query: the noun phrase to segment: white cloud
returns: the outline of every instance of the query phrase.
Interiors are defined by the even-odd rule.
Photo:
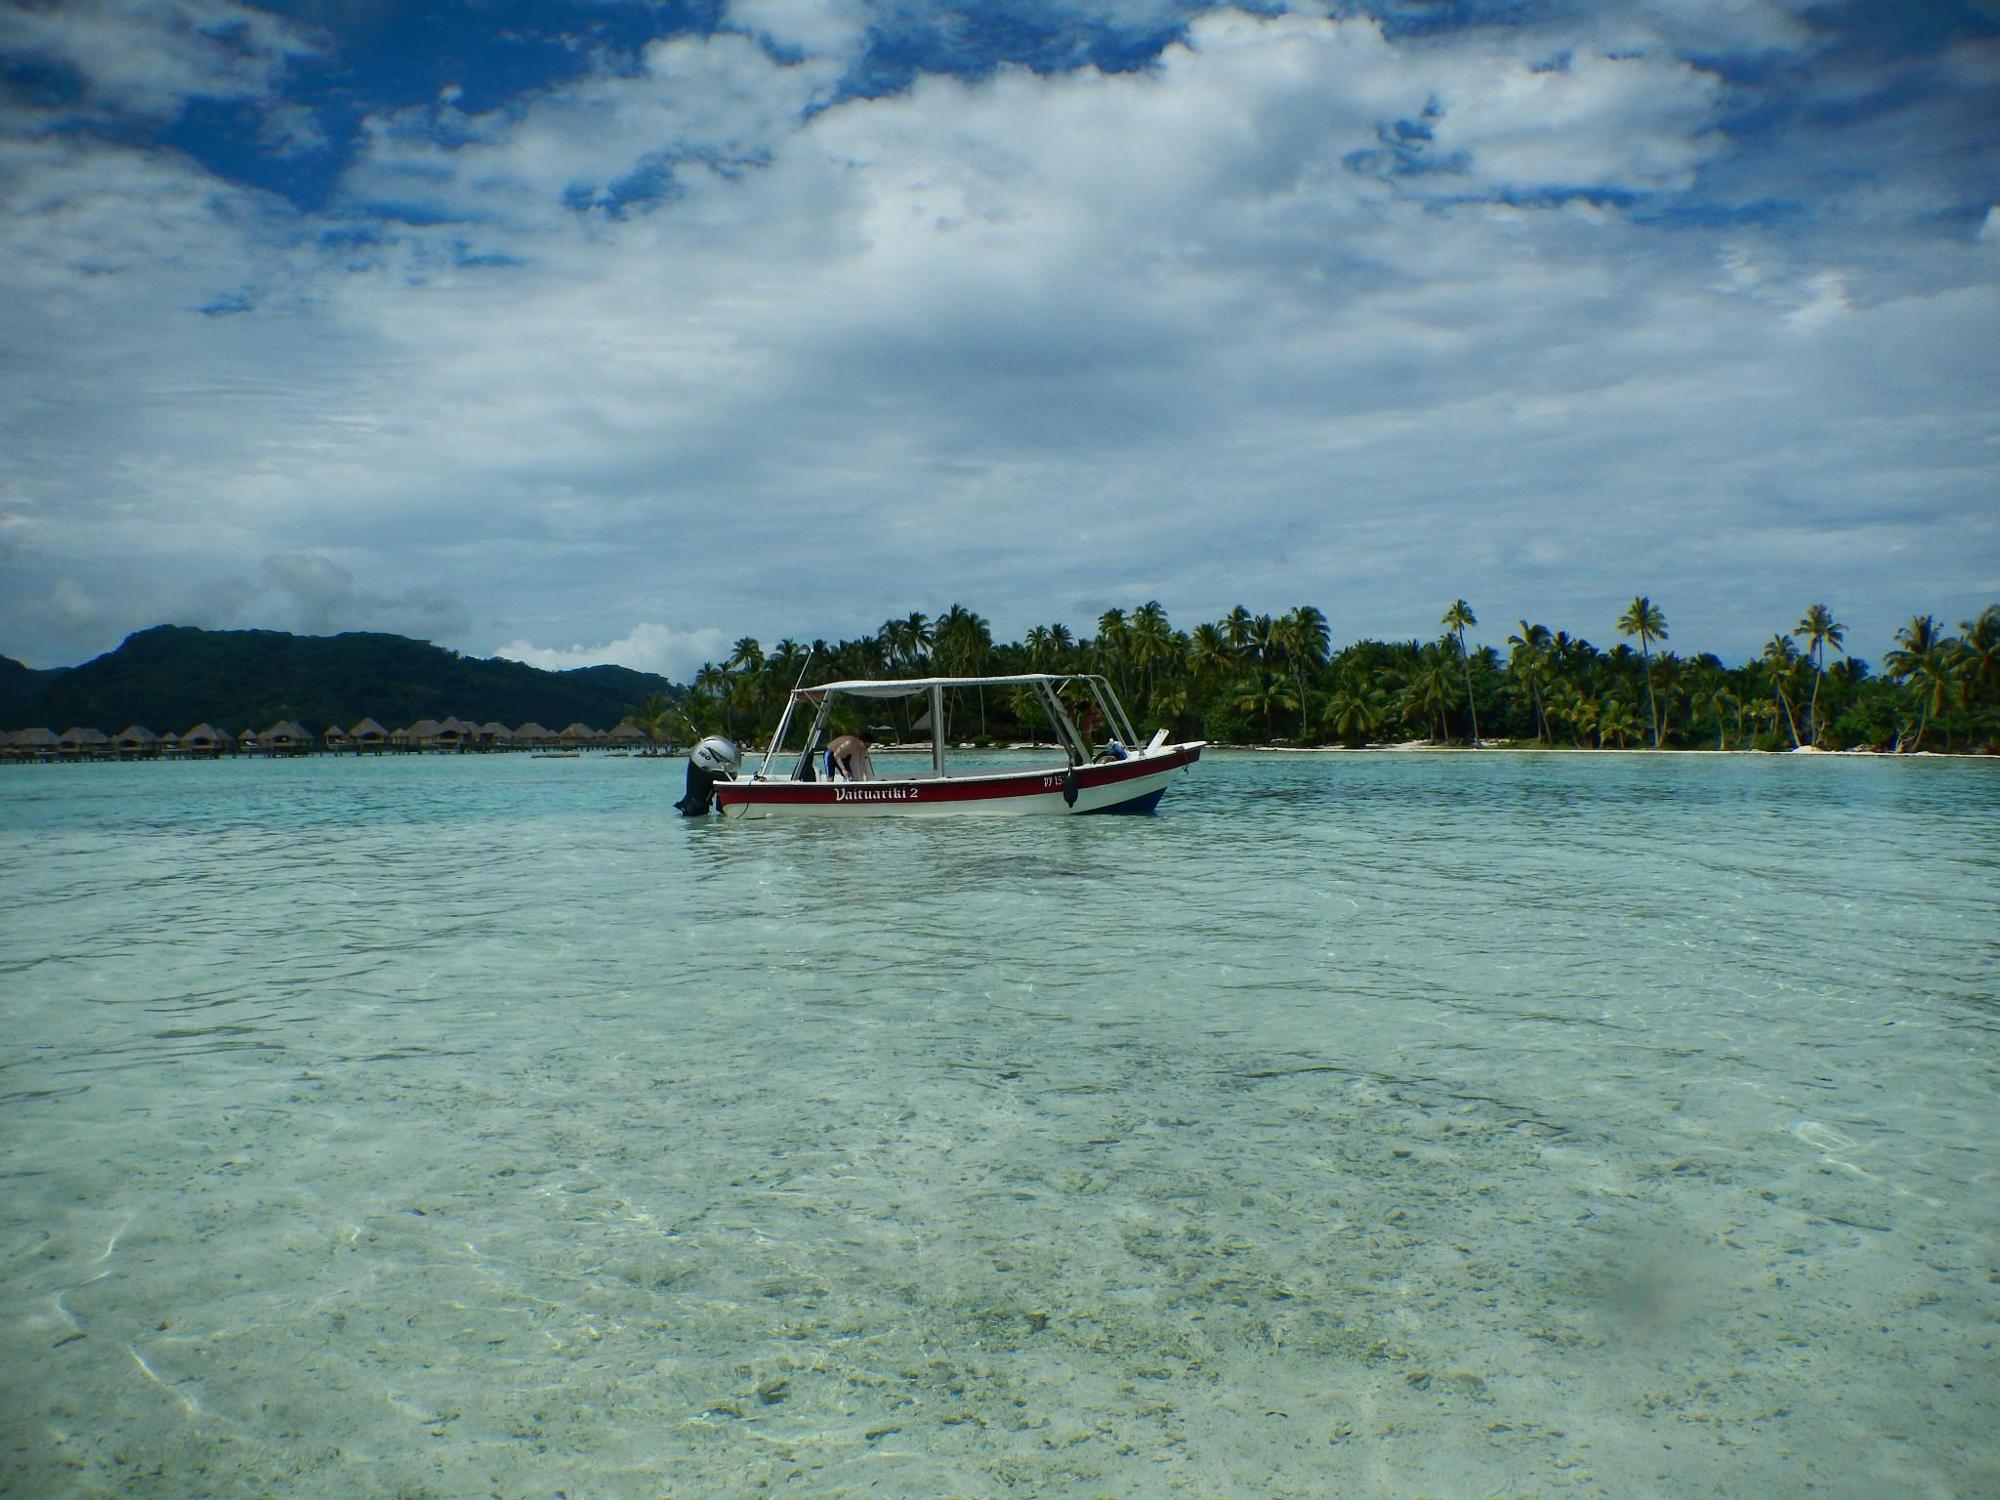
[[[550,227],[571,219],[580,208],[605,208],[624,192],[659,189],[651,174],[751,162],[784,141],[808,106],[825,98],[839,78],[839,64],[823,60],[778,66],[747,36],[723,34],[704,39],[681,37],[649,43],[635,71],[606,65],[585,78],[519,106],[470,115],[449,95],[433,105],[364,121],[364,148],[344,187],[349,205],[389,204],[491,224]]]
[[[294,59],[318,51],[322,44],[312,31],[267,10],[229,0],[64,0],[60,5],[9,5],[0,41],[6,50],[72,71],[83,82],[83,99],[62,112],[172,115],[190,98],[258,98]]]
[[[1665,3],[1621,8],[1572,30],[1478,30],[1396,41],[1368,22],[1208,14],[1149,71],[928,78],[898,96],[833,103],[838,63],[782,64],[745,34],[657,43],[642,61],[479,115],[453,100],[372,123],[334,214],[304,221],[177,158],[73,139],[10,143],[0,224],[10,268],[0,316],[33,360],[0,358],[9,547],[0,556],[0,650],[22,639],[44,660],[160,619],[166,592],[133,587],[113,564],[214,581],[213,622],[392,628],[556,667],[612,659],[682,678],[740,634],[837,637],[962,599],[1007,634],[1158,593],[1181,619],[1319,601],[1342,634],[1428,632],[1450,597],[1603,635],[1602,606],[1643,556],[1692,642],[1755,646],[1804,578],[1868,639],[1868,611],[1951,610],[1995,571],[1993,526],[1938,524],[1969,503],[2000,335],[1988,245],[1921,233],[1953,191],[1885,127],[1840,146],[1898,170],[1829,172],[1807,218],[1657,221],[1616,207],[1620,192],[1676,207],[1694,184],[1726,175],[1732,204],[1781,199],[1794,177],[1714,130],[1733,101],[1659,40],[1698,12]],[[39,606],[58,576],[118,608],[91,625]],[[1786,7],[1730,10],[1742,45],[1786,45]],[[1719,546],[1749,513],[1771,518],[1757,553]],[[1579,186],[1607,199],[1542,208],[1540,193]],[[366,204],[402,202],[417,222],[377,224]],[[1893,180],[1901,200],[1858,199],[1859,184]]]
[[[656,622],[642,622],[622,638],[593,646],[543,647],[517,640],[495,648],[494,655],[550,670],[566,670],[595,665],[612,664],[662,675],[676,681],[688,682],[703,663],[720,660],[726,655],[729,638],[722,629],[711,627],[680,629]]]
[[[857,54],[865,43],[871,13],[862,0],[824,0],[820,3],[804,3],[800,0],[730,0],[726,22],[786,49],[812,57],[850,57]]]
[[[1702,54],[1760,54],[1812,48],[1817,39],[1806,18],[1818,0],[1636,0],[1629,9],[1628,22],[1656,30],[1657,35],[1671,45]],[[1602,26],[1620,14],[1618,6],[1605,6],[1598,23]]]
[[[1442,153],[1464,152],[1471,176],[1502,189],[1593,188],[1645,191],[1689,186],[1695,168],[1718,148],[1713,128],[1721,81],[1669,56],[1577,55],[1564,66],[1536,69],[1522,56],[1460,57],[1439,71],[1441,114],[1434,135]]]

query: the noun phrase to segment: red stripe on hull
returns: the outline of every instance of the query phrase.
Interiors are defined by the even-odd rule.
[[[900,806],[993,801],[1061,795],[1070,770],[1061,768],[940,780],[888,780],[852,783],[727,782],[716,785],[715,796],[720,807],[853,807],[856,811],[877,809],[891,811]],[[1185,767],[1199,760],[1199,746],[1157,755],[1077,768],[1074,773],[1078,791],[1099,789]]]

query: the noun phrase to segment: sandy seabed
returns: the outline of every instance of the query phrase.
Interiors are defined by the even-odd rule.
[[[0,1493],[25,1496],[1436,1496],[1977,1496],[2000,1492],[2000,1255],[1991,862],[2000,804],[1980,767],[1667,761],[1255,758],[1212,767],[1167,817],[1014,828],[687,829],[656,815],[658,770],[605,764],[189,767],[203,781],[114,766],[132,806],[11,815],[39,860],[0,942],[10,1039],[0,1070]]]
[[[45,1206],[39,1243],[9,1245],[10,1466],[17,1494],[721,1495],[776,1489],[814,1494],[1971,1495],[2000,1482],[1990,1428],[1994,1328],[1989,1244],[1968,1243],[1945,1204],[1871,1175],[1854,1138],[1807,1121],[1760,1153],[1681,1140],[1653,1157],[1494,1097],[1286,1057],[1228,1056],[1191,1075],[1139,1037],[1113,1027],[1073,1072],[1006,1050],[962,1056],[895,1093],[831,1092],[814,1076],[719,1084],[712,1074],[577,1077],[541,1066],[466,1087],[425,1068],[384,1098],[337,1100],[311,1078],[185,1130],[172,1161],[88,1183]]]

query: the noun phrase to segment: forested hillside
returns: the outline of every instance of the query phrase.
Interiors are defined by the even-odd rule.
[[[678,691],[663,677],[611,665],[552,672],[505,659],[478,659],[406,637],[374,632],[308,637],[273,631],[217,631],[162,625],[131,635],[114,651],[75,668],[36,672],[0,657],[0,728],[94,726],[112,733],[135,722],[166,734],[206,722],[234,731],[293,719],[314,732],[372,717],[389,728],[452,714],[474,722],[497,721],[513,726],[530,719],[558,728],[576,720],[607,728],[651,693]]]

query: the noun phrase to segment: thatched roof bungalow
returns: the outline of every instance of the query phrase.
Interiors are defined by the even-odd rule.
[[[148,728],[136,724],[128,726],[113,738],[113,747],[121,759],[132,758],[151,758],[159,755],[161,744],[160,737]]]
[[[389,743],[389,732],[377,721],[370,716],[354,724],[346,733],[346,739],[350,747],[358,752],[380,753]]]
[[[515,738],[515,732],[497,721],[491,721],[478,727],[478,735],[481,742],[490,748],[497,749],[511,748]]]
[[[530,721],[517,727],[514,732],[514,742],[517,747],[540,748],[552,746],[557,743],[558,738],[555,732],[534,721]]]
[[[203,721],[179,737],[179,747],[185,754],[204,757],[213,757],[233,751],[235,742],[232,736]]]
[[[311,747],[313,737],[300,725],[294,721],[279,721],[258,734],[255,741],[257,748],[264,753],[275,755],[297,755],[306,753]]]
[[[585,725],[578,721],[566,726],[556,738],[563,747],[573,749],[594,747],[602,743],[605,737],[602,732]]]
[[[447,716],[439,725],[430,747],[441,750],[461,750],[477,740],[477,728],[455,716]]]
[[[111,745],[110,737],[95,727],[73,726],[62,733],[58,738],[58,751],[65,756],[84,758],[99,757],[109,752]]]
[[[604,738],[607,745],[618,748],[629,748],[650,744],[650,736],[629,719],[620,721]]]
[[[9,758],[21,760],[51,759],[57,752],[58,736],[46,726],[19,730],[8,736],[5,751]]]

